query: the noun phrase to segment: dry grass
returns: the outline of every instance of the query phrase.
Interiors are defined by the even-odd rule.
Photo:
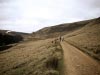
[[[88,25],[81,29],[75,32],[65,36],[66,37],[66,41],[70,43],[79,48],[90,55],[98,60],[100,60],[100,41],[99,43],[100,39],[100,24],[96,24],[94,25],[90,24],[92,25]]]
[[[59,73],[60,71],[58,70],[60,70],[59,66],[60,68],[59,64],[60,66],[60,61],[62,61],[62,50],[58,42],[55,46],[55,44],[51,42],[51,38],[49,41],[49,39],[47,40],[42,40],[35,42],[29,41],[31,42],[25,42],[18,45],[9,49],[5,52],[2,52],[0,55],[0,75],[57,75],[61,74]]]

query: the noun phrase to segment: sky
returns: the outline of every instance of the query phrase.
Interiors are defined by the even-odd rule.
[[[65,23],[69,23],[83,20],[95,18],[100,17],[100,0],[0,0],[0,29],[10,30],[22,32],[30,33],[38,30],[44,27],[46,27],[60,24]]]

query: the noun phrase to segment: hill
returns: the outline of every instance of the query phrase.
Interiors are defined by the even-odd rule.
[[[49,27],[45,27],[45,28],[38,30],[40,31],[34,32],[33,33],[33,37],[40,38],[51,38],[56,37],[67,34],[71,32],[73,32],[83,27],[95,19],[91,19],[93,20],[79,21],[81,22],[67,23],[58,25]]]
[[[62,36],[64,35],[65,36],[65,40],[71,44],[79,48],[83,51],[95,58],[99,60],[100,60],[100,41],[99,43],[100,39],[100,17],[98,18],[93,19],[89,20],[81,21],[80,22],[68,23],[58,25],[44,28],[38,31],[33,33],[33,37],[40,38],[45,38],[43,39],[48,38],[52,38]]]
[[[86,25],[82,28],[74,32],[67,35],[65,35],[65,40],[71,44],[79,48],[83,51],[95,58],[99,60],[100,60],[100,18],[96,18],[98,19],[95,19]]]
[[[9,44],[16,43],[23,40],[23,38],[19,33],[6,30],[0,30],[0,46],[7,45]]]

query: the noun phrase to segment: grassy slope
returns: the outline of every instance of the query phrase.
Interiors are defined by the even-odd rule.
[[[91,22],[81,29],[69,34],[69,35],[64,36],[66,37],[66,41],[67,41],[77,47],[84,51],[95,58],[99,60],[100,60],[100,19],[95,19],[95,20]]]
[[[83,21],[71,23],[66,23],[54,26],[48,27],[41,29],[38,31],[33,33],[34,38],[35,37],[42,38],[47,38],[58,37],[58,36],[67,34],[74,31],[83,27],[91,21],[92,20],[86,20],[88,21]]]
[[[59,43],[53,44],[55,43],[50,42],[52,41],[48,39],[49,40],[42,40],[34,42],[33,41],[29,41],[21,43],[16,46],[11,48],[6,51],[0,53],[0,75],[48,75],[50,74],[55,75],[59,75],[60,70],[59,72],[61,66],[58,65],[61,63],[62,59],[62,51],[60,46]]]

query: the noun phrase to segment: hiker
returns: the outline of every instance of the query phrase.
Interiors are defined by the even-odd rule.
[[[59,38],[60,42],[62,39],[61,35]]]
[[[61,37],[59,37],[60,42],[63,41],[64,41],[64,37],[59,36]]]
[[[64,37],[62,37],[62,41],[64,41]]]

